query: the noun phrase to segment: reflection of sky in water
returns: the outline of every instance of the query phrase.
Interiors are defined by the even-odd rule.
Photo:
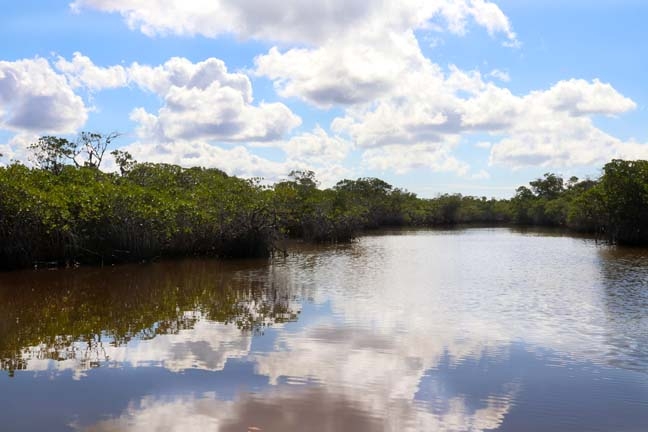
[[[204,319],[197,313],[193,327],[118,346],[103,344],[106,358],[98,369],[88,370],[79,357],[60,362],[30,359],[28,370],[1,382],[13,391],[0,394],[0,406],[33,426],[39,422],[18,404],[27,400],[57,420],[45,424],[73,424],[80,429],[93,423],[95,430],[195,430],[217,427],[221,430],[246,430],[250,426],[271,430],[296,430],[308,423],[308,430],[528,430],[638,430],[648,422],[647,255],[619,256],[586,240],[565,237],[523,236],[505,230],[471,230],[460,232],[419,232],[411,236],[370,236],[351,246],[301,252],[271,266],[265,277],[256,270],[254,277],[289,290],[292,310],[300,312],[298,321],[270,326],[260,334]]]

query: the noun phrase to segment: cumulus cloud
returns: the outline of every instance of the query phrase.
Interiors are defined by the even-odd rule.
[[[98,66],[78,52],[69,60],[60,57],[55,65],[60,74],[53,73],[68,91],[69,101],[80,102],[85,122],[87,111],[72,89],[82,87],[92,91],[134,85],[158,95],[162,103],[157,111],[138,107],[131,111],[131,118],[137,125],[138,146],[147,146],[142,155],[157,148],[170,152],[175,145],[174,160],[189,162],[187,147],[196,146],[196,154],[207,154],[209,144],[220,143],[214,153],[234,152],[242,158],[239,165],[232,164],[235,172],[265,172],[272,175],[289,167],[344,173],[343,162],[349,151],[360,150],[365,168],[402,172],[423,167],[438,171],[450,171],[462,176],[472,175],[469,165],[454,154],[465,136],[476,133],[491,135],[490,163],[518,167],[526,165],[557,166],[597,163],[619,155],[645,155],[643,144],[619,140],[596,127],[594,115],[614,116],[636,108],[636,104],[607,83],[574,79],[561,81],[550,88],[517,95],[501,85],[511,80],[507,71],[464,71],[452,65],[443,68],[422,54],[416,31],[434,35],[436,30],[464,34],[475,24],[490,34],[505,38],[505,45],[519,45],[510,20],[496,4],[485,0],[328,1],[311,4],[297,0],[260,2],[250,1],[153,0],[145,3],[120,0],[75,0],[70,6],[77,11],[88,9],[121,14],[130,26],[148,35],[171,34],[215,36],[226,34],[285,43],[255,58],[254,75],[271,79],[279,96],[300,99],[319,108],[343,107],[344,112],[331,122],[332,137],[321,128],[290,137],[302,120],[283,103],[255,102],[250,79],[245,73],[230,72],[221,60],[212,58],[196,63],[176,57],[160,65]],[[52,110],[36,99],[22,107],[15,102],[10,111],[1,93],[12,87],[0,77],[0,116],[7,128],[30,130],[35,108],[64,117],[65,110]],[[283,163],[256,157],[249,148],[265,143],[281,149],[287,154]],[[264,160],[270,165],[268,169],[247,169]],[[222,143],[234,143],[238,146],[227,150]],[[46,117],[39,124],[56,123]]]
[[[282,55],[277,48],[256,59],[256,73],[274,78],[280,95],[300,97],[318,106],[346,105],[345,113],[330,124],[335,136],[331,136],[322,128],[286,138],[302,120],[282,103],[255,103],[250,79],[246,74],[229,72],[223,61],[213,58],[195,63],[183,58],[173,58],[158,66],[140,65],[99,67],[78,52],[71,61],[60,58],[55,66],[66,76],[56,75],[44,60],[38,62],[57,77],[74,98],[72,87],[81,86],[92,89],[134,85],[159,95],[163,103],[156,113],[138,107],[131,112],[131,119],[137,123],[138,145],[147,145],[148,157],[156,158],[151,149],[167,149],[165,155],[157,158],[185,165],[196,163],[228,169],[208,155],[213,142],[259,145],[265,143],[284,150],[287,159],[277,163],[256,156],[243,145],[229,150],[213,146],[215,154],[230,152],[240,158],[237,163],[230,163],[231,173],[245,173],[274,178],[293,169],[309,169],[343,176],[350,172],[342,164],[347,155],[355,148],[361,149],[364,166],[371,169],[404,173],[412,169],[425,167],[435,171],[449,171],[464,176],[470,173],[470,166],[452,154],[464,135],[478,132],[492,134],[490,163],[517,167],[529,165],[564,166],[598,163],[624,155],[644,156],[643,144],[623,142],[594,126],[593,115],[617,115],[636,108],[635,102],[619,93],[608,83],[572,79],[561,81],[548,89],[519,96],[485,79],[479,71],[464,71],[450,64],[446,71],[422,55],[416,38],[411,32],[393,36],[381,48],[369,38],[359,38],[346,44],[326,44],[319,48],[290,50]],[[325,174],[326,182],[334,182],[333,174]],[[197,148],[193,153],[186,151],[191,145]],[[186,154],[200,154],[195,158],[188,158]]]
[[[322,187],[331,187],[341,179],[351,177],[355,174],[353,170],[344,166],[345,161],[354,148],[354,144],[350,141],[337,136],[330,136],[321,126],[317,125],[311,132],[304,132],[294,136],[287,140],[279,141],[266,144],[256,143],[252,146],[267,146],[279,148],[285,153],[286,157],[284,164],[287,173],[293,170],[310,170],[316,173],[317,178]]]
[[[301,119],[282,103],[254,102],[251,81],[244,73],[230,73],[223,61],[213,58],[195,63],[183,58],[172,58],[162,65],[151,66],[134,63],[129,66],[116,65],[105,67],[98,66],[88,57],[76,52],[70,61],[59,56],[54,65],[58,72],[44,59],[21,60],[14,62],[0,62],[0,128],[18,132],[2,148],[6,159],[13,158],[26,161],[25,138],[44,133],[71,133],[77,131],[86,121],[89,110],[73,89],[82,88],[92,91],[133,85],[158,95],[162,101],[162,105],[157,112],[151,113],[140,107],[132,110],[130,118],[138,124],[136,130],[138,142],[133,144],[144,160],[168,160],[194,165],[202,161],[207,166],[231,165],[231,173],[268,173],[275,178],[279,171],[278,164],[257,157],[241,146],[229,150],[207,147],[209,142],[239,143],[284,140],[287,134],[301,123]],[[151,150],[157,148],[174,149],[171,157],[169,152],[156,155]],[[221,157],[229,162],[216,164],[215,157]],[[200,153],[198,158],[187,156]],[[282,164],[281,174],[286,170]],[[236,156],[234,163],[229,160]]]
[[[429,63],[408,75],[393,92],[370,103],[348,109],[343,117],[336,118],[331,125],[334,131],[348,133],[360,147],[367,148],[394,145],[440,142],[444,140],[443,135],[459,130],[461,118],[456,111],[458,100],[451,88],[445,85],[443,73],[438,66]]]
[[[402,172],[425,166],[437,171],[453,171],[460,175],[467,175],[469,166],[452,156],[451,151],[463,137],[475,133],[486,133],[493,136],[490,163],[514,167],[529,166],[558,167],[604,163],[611,158],[623,155],[648,156],[648,147],[637,143],[625,143],[596,127],[593,115],[613,116],[635,109],[636,103],[619,93],[609,84],[598,81],[570,80],[561,81],[545,91],[535,91],[519,96],[507,89],[485,81],[480,73],[475,71],[463,71],[451,65],[446,73],[428,60],[424,60],[418,70],[410,70],[402,76],[402,82],[391,92],[363,106],[351,106],[344,115],[335,119],[332,125],[336,132],[349,134],[360,148],[366,149],[363,159],[372,168]]]
[[[546,92],[535,92],[529,95],[529,99],[559,111],[566,111],[572,115],[577,116],[593,114],[613,115],[626,112],[636,108],[635,102],[617,92],[611,85],[595,79],[591,83],[581,79],[572,79],[559,82]]]
[[[156,114],[150,113],[141,108],[135,108],[131,113],[131,119],[138,123],[138,133],[141,138],[160,141],[203,139],[230,142],[280,140],[288,132],[300,124],[302,120],[282,103],[254,103],[251,81],[244,73],[230,73],[222,59],[211,58],[195,63],[183,58],[175,57],[158,66],[143,65],[136,63],[126,67],[120,65],[101,67],[94,64],[91,59],[76,52],[71,61],[59,57],[56,66],[66,77],[70,86],[97,90],[135,85],[146,91],[156,93],[163,101],[163,105]]]
[[[158,112],[157,116],[147,117],[148,121],[154,123],[151,127],[161,134],[158,138],[162,140],[193,139],[209,139],[221,141],[277,140],[302,122],[282,103],[262,103],[257,106],[246,104],[241,93],[229,87],[221,87],[218,82],[205,89],[181,87],[173,87],[164,97],[164,105]],[[133,119],[141,119],[141,108],[134,112]]]
[[[54,66],[66,76],[70,85],[74,88],[81,87],[94,91],[110,88],[117,88],[125,86],[128,80],[127,71],[123,66],[117,65],[104,68],[96,66],[89,57],[85,56],[78,52],[75,52],[71,61],[59,56]]]
[[[143,2],[134,2],[126,0],[76,0],[71,6],[73,10],[91,9],[122,14],[130,29],[138,29],[143,33],[150,36],[165,34],[216,36],[226,33],[235,34],[242,37],[278,40],[283,41],[309,41],[325,39],[330,34],[352,26],[370,15],[373,7],[372,3],[358,0],[348,1],[312,2],[308,3],[298,0],[271,0],[260,3],[253,0],[219,0],[215,1],[193,0],[186,1],[176,0],[158,0]]]
[[[507,118],[509,123],[503,125],[504,138],[494,144],[491,149],[490,162],[494,164],[503,164],[515,168],[526,166],[561,167],[579,165],[601,164],[612,158],[632,155],[636,157],[648,157],[648,145],[625,143],[596,127],[591,116],[595,114],[611,116],[635,109],[636,104],[616,91],[612,86],[596,80],[589,82],[582,80],[568,80],[559,82],[546,91],[536,91],[520,98],[509,95],[500,100],[501,106],[509,106],[505,117],[495,112],[488,113],[485,107],[481,111],[482,120],[478,121],[473,117],[474,124],[483,126],[497,118]],[[480,110],[475,106],[470,113],[475,113]],[[492,103],[498,99],[494,96],[489,98]]]
[[[134,64],[129,68],[130,80],[144,89],[157,93],[163,98],[164,104],[155,116],[140,108],[133,111],[131,118],[141,123],[139,133],[142,138],[154,138],[143,133],[152,134],[157,141],[204,139],[239,142],[244,141],[262,141],[279,139],[301,123],[301,119],[282,103],[262,103],[253,105],[252,87],[248,77],[243,73],[229,73],[223,61],[212,58],[195,64],[184,58],[172,58],[161,66],[153,67]]]
[[[349,154],[353,148],[353,143],[337,136],[331,136],[319,125],[314,128],[312,132],[306,132],[295,136],[286,141],[274,144],[284,150],[289,158],[316,164],[324,164],[330,162],[342,162]]]
[[[365,151],[363,155],[363,161],[369,168],[385,172],[388,171],[393,171],[399,174],[403,174],[413,169],[420,168],[427,168],[433,171],[440,172],[453,172],[459,175],[466,175],[471,167],[468,164],[452,156],[451,151],[454,145],[447,143],[440,143],[438,144],[418,144],[407,146],[392,145]]]
[[[256,73],[272,79],[279,94],[285,97],[298,97],[314,105],[326,108],[335,105],[349,105],[368,102],[394,89],[403,73],[409,68],[420,63],[423,57],[412,31],[401,34],[376,34],[366,35],[354,34],[342,39],[336,38],[315,49],[292,49],[282,53],[276,47],[255,59]]]
[[[508,136],[492,146],[490,157],[491,164],[499,164],[517,168],[528,166],[557,167],[566,167],[578,165],[599,165],[605,163],[613,158],[648,158],[648,144],[627,143],[604,132],[594,126],[590,118],[574,118],[566,116],[556,116],[534,125],[529,123],[525,126],[513,128]]]
[[[236,90],[241,94],[244,101],[248,103],[252,103],[252,87],[249,79],[244,73],[229,73],[225,64],[222,60],[215,58],[209,58],[195,64],[185,58],[173,57],[161,65],[156,66],[142,65],[135,63],[128,68],[129,80],[147,90],[162,95],[168,93],[173,87],[185,87],[205,90],[216,82],[222,87],[228,87]]]
[[[67,133],[75,131],[86,122],[88,115],[88,110],[81,97],[75,94],[70,84],[63,75],[55,73],[47,60],[40,58],[19,60],[14,62],[0,61],[0,128],[7,129],[17,132],[48,133]]]
[[[486,29],[490,34],[503,33],[511,44],[516,42],[516,36],[508,19],[495,3],[483,0],[351,0],[333,0],[325,2],[304,2],[300,0],[269,0],[261,3],[253,0],[153,0],[145,2],[134,2],[127,0],[76,0],[71,5],[73,10],[91,9],[121,14],[131,29],[137,29],[149,36],[161,34],[200,35],[212,37],[227,33],[242,37],[296,43],[320,44],[341,34],[356,32],[359,28],[404,30],[429,27],[433,19],[444,21],[451,32],[464,33],[469,19]]]
[[[272,179],[277,179],[289,172],[289,168],[285,163],[272,161],[253,154],[249,149],[242,145],[226,148],[203,141],[191,141],[178,140],[171,142],[136,142],[121,148],[131,153],[136,160],[174,164],[187,167],[198,166],[223,169],[228,174],[245,177],[262,177]]]
[[[329,134],[321,127],[289,137],[289,132],[301,123],[301,119],[282,103],[254,103],[251,81],[246,74],[229,72],[224,62],[214,57],[195,63],[183,58],[172,58],[163,64],[155,66],[134,63],[129,66],[98,67],[87,57],[77,52],[71,62],[59,57],[57,67],[65,73],[70,83],[90,89],[94,89],[131,85],[156,94],[162,99],[162,105],[157,112],[152,113],[141,107],[132,110],[129,118],[137,124],[135,132],[138,141],[124,147],[140,160],[171,163],[187,166],[197,165],[221,168],[232,174],[278,180],[293,170],[314,170],[324,185],[330,185],[352,172],[340,164],[354,147],[350,141]],[[287,156],[280,163],[256,155],[250,150],[257,147],[274,147],[283,150]],[[223,143],[238,143],[237,147],[225,148]]]
[[[247,178],[260,177],[269,182],[276,182],[286,178],[287,174],[294,170],[311,170],[315,172],[322,186],[327,187],[331,186],[344,177],[348,177],[353,172],[334,159],[336,155],[330,160],[324,156],[311,156],[311,150],[322,143],[305,143],[312,149],[299,149],[294,155],[289,149],[300,141],[305,142],[310,134],[307,133],[291,140],[262,145],[286,149],[286,158],[280,162],[259,156],[246,146],[225,147],[202,140],[195,141],[178,140],[171,142],[150,142],[138,141],[120,148],[131,153],[136,160],[174,164],[186,167],[198,166],[222,169],[229,174]],[[327,137],[318,139],[329,140],[335,142],[336,138]]]
[[[3,157],[0,157],[0,165],[2,165],[2,161],[8,162],[12,160],[15,160],[29,163],[29,156],[30,152],[28,148],[29,145],[37,141],[39,136],[35,134],[27,132],[22,132],[13,136],[5,143],[0,143],[0,153]]]
[[[518,46],[517,36],[513,30],[509,19],[496,4],[485,0],[472,0],[470,3],[470,16],[472,16],[478,24],[486,28],[489,34],[493,35],[496,33],[501,32],[505,33],[508,39],[507,45]]]
[[[425,155],[423,165],[436,169],[452,169],[462,173],[468,168],[448,154],[449,147],[438,144],[454,140],[444,135],[459,130],[460,117],[454,111],[453,92],[444,89],[444,80],[439,68],[423,56],[413,31],[442,29],[458,34],[466,33],[471,22],[482,27],[491,35],[502,34],[508,43],[517,43],[511,23],[497,5],[484,0],[331,1],[308,4],[297,0],[264,2],[220,0],[215,2],[175,1],[136,3],[121,0],[77,0],[71,5],[74,10],[92,9],[121,14],[130,27],[152,36],[166,33],[213,37],[226,33],[243,37],[297,44],[300,48],[281,50],[275,47],[255,59],[255,74],[270,78],[280,96],[300,98],[322,109],[342,105],[350,108],[345,117],[333,122],[334,132],[346,133],[359,148],[415,144],[434,153]],[[132,81],[164,98],[164,106],[155,114],[137,108],[130,116],[139,123],[138,133],[142,141],[208,140],[241,142],[256,141],[278,142],[301,121],[282,104],[251,104],[251,88],[225,81],[232,76],[222,67],[215,87],[193,86],[186,82],[191,73],[176,70],[178,65],[167,64],[157,68],[132,66],[129,71]],[[291,162],[334,169],[330,163],[322,163],[323,159],[337,157],[333,153],[305,156],[305,149],[318,140],[299,135],[281,145]],[[364,156],[369,166],[382,166],[385,155],[369,154]],[[418,99],[411,100],[407,97],[419,90],[417,81],[425,76],[426,89]],[[418,151],[397,169],[401,172],[424,152]],[[430,106],[426,97],[433,97],[436,105]],[[388,118],[395,113],[399,114],[395,122]],[[325,145],[326,149],[349,147]],[[216,107],[207,115],[206,107]]]

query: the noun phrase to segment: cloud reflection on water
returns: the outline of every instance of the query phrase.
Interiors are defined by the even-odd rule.
[[[590,241],[565,237],[527,237],[505,230],[470,230],[463,232],[423,232],[408,236],[366,237],[353,246],[302,251],[269,266],[238,273],[235,280],[253,279],[265,303],[279,297],[283,306],[278,315],[305,312],[298,321],[284,325],[280,319],[264,336],[213,320],[219,313],[183,312],[189,325],[143,339],[137,337],[118,346],[104,345],[107,366],[134,368],[156,367],[176,373],[190,370],[223,371],[233,359],[253,365],[253,375],[267,378],[268,385],[251,393],[243,391],[227,399],[217,392],[210,395],[181,392],[135,397],[127,410],[93,426],[97,430],[183,429],[217,427],[221,430],[243,430],[258,423],[266,430],[291,430],[295,424],[310,424],[310,430],[332,430],[326,421],[344,420],[356,430],[490,430],[500,428],[533,378],[528,375],[532,362],[540,375],[552,367],[581,369],[616,366],[645,372],[648,356],[636,343],[643,337],[630,331],[645,320],[648,312],[613,301],[615,289],[632,290],[640,300],[646,295],[639,278],[625,277],[638,266],[621,266]],[[31,358],[27,369],[86,370],[85,362],[73,359],[58,362]],[[250,306],[259,295],[236,297]],[[472,384],[456,377],[461,374],[475,378]],[[558,409],[560,402],[549,401],[546,409]],[[617,281],[630,281],[631,286],[618,287]],[[81,352],[86,341],[74,343]],[[597,391],[604,388],[595,383],[589,386]],[[243,374],[241,384],[252,376]],[[243,283],[243,293],[251,286]]]

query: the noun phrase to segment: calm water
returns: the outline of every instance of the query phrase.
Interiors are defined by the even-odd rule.
[[[503,229],[471,229],[455,231],[414,231],[364,237],[350,246],[294,248],[289,256],[267,261],[227,262],[195,260],[109,268],[0,274],[0,430],[181,431],[640,431],[648,431],[648,250],[608,248],[585,239]]]

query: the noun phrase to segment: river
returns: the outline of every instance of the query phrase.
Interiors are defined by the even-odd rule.
[[[352,244],[319,246],[293,245],[288,254],[268,260],[226,261],[193,259],[111,267],[0,273],[0,430],[179,431],[636,431],[648,431],[648,250],[610,247],[588,239],[537,231],[517,231],[506,227],[447,230],[404,230],[364,236]]]

